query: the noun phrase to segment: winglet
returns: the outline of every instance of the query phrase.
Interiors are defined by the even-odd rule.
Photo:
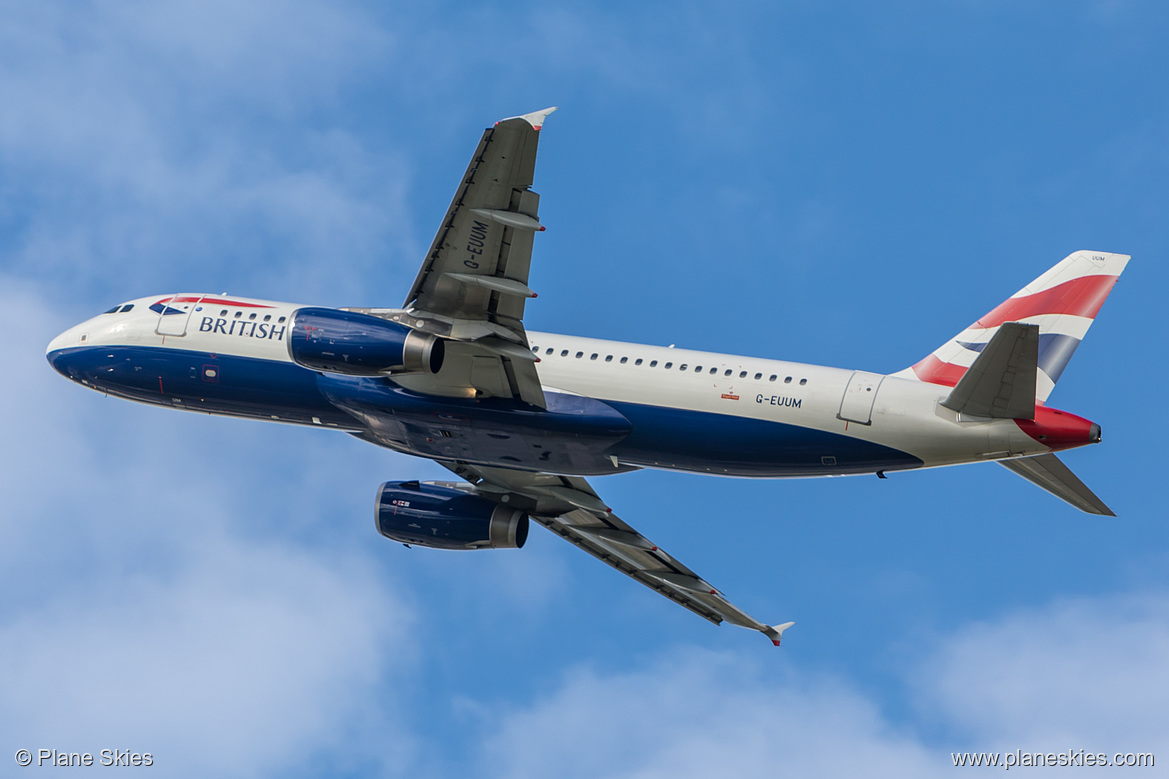
[[[796,623],[790,621],[779,625],[769,626],[761,631],[772,640],[774,646],[780,646],[781,642],[782,633]]]
[[[519,116],[509,117],[496,123],[498,124],[504,121],[508,121],[512,119],[522,119],[528,122],[532,126],[534,130],[539,131],[548,115],[557,110],[559,108],[554,106],[542,110]]]

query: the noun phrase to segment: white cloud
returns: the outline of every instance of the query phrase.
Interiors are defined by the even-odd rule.
[[[512,713],[486,739],[490,760],[485,775],[523,777],[531,776],[688,777],[763,775],[822,776],[936,776],[937,764],[925,748],[889,725],[870,701],[833,679],[809,677],[782,668],[787,659],[773,656],[767,664],[756,658],[691,650],[671,655],[647,670],[606,675],[586,668],[573,670],[556,690],[526,709]]]
[[[0,402],[9,410],[0,462],[0,625],[0,732],[4,748],[87,750],[126,748],[152,752],[164,775],[209,775],[230,766],[233,775],[266,775],[301,765],[316,753],[368,765],[408,765],[415,736],[399,722],[399,700],[384,691],[419,661],[412,643],[414,614],[370,555],[345,544],[305,545],[286,535],[260,534],[251,526],[272,524],[259,515],[306,497],[311,506],[325,485],[296,486],[297,467],[285,472],[294,480],[275,501],[252,493],[250,480],[229,477],[255,454],[246,423],[236,423],[230,453],[210,466],[207,454],[222,444],[170,433],[207,418],[159,413],[157,425],[144,424],[143,408],[86,394],[54,374],[43,358],[44,343],[62,324],[34,286],[0,276],[0,324],[10,335],[6,380],[0,384]],[[89,415],[97,407],[109,417]]]
[[[404,608],[392,600],[371,570],[357,561],[320,560],[277,544],[257,545],[192,532],[197,550],[165,573],[142,573],[109,580],[85,575],[62,583],[61,590],[22,605],[20,615],[0,629],[0,655],[6,659],[0,678],[0,727],[8,746],[96,751],[115,746],[151,752],[168,773],[207,774],[228,765],[241,774],[270,773],[278,764],[295,765],[317,750],[345,745],[357,717],[375,716],[390,724],[390,713],[379,711],[370,692],[385,683],[387,660],[409,664],[412,657],[402,633],[410,621]],[[357,744],[357,751],[400,757],[409,744]],[[170,518],[189,525],[198,518],[179,515]]]
[[[406,220],[410,168],[388,140],[373,146],[360,139],[362,126],[337,103],[354,74],[382,71],[398,49],[392,36],[354,7],[269,0],[263,3],[192,3],[13,7],[0,21],[0,162],[5,172],[2,196],[0,246],[24,274],[55,277],[61,285],[102,287],[114,269],[150,288],[169,289],[175,284],[220,284],[228,267],[234,283],[275,295],[311,285],[321,295],[355,295],[367,286],[360,282],[400,252],[414,262],[421,252]],[[270,261],[276,258],[283,273],[272,279]]]
[[[1169,651],[1169,595],[1159,592],[1137,596],[1091,599],[1062,603],[966,628],[939,640],[922,662],[906,670],[905,687],[916,691],[920,706],[907,722],[895,722],[872,695],[839,678],[809,673],[792,666],[790,657],[681,650],[634,671],[602,672],[586,666],[569,670],[558,685],[540,698],[493,721],[491,705],[465,706],[477,712],[486,730],[484,776],[706,777],[716,775],[868,776],[933,777],[953,769],[951,751],[1054,752],[1083,749],[1093,753],[1140,752],[1169,755],[1169,719],[1164,702],[1169,691],[1169,671],[1163,661]]]
[[[925,667],[918,681],[925,706],[943,717],[977,749],[1065,750],[1074,745],[1094,751],[1152,751],[1169,756],[1169,665],[1169,594],[1162,591],[1129,596],[1062,601],[1046,608],[1019,613],[987,624],[969,625],[946,642]]]

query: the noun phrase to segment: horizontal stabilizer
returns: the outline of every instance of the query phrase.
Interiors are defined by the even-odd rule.
[[[1034,457],[997,461],[1003,466],[1073,506],[1088,513],[1109,516],[1116,516],[1056,455],[1048,453]]]
[[[956,385],[942,405],[958,412],[985,417],[1012,419],[1033,419],[1035,415],[1035,393],[1038,362],[1039,328],[1036,324],[1003,323]]]

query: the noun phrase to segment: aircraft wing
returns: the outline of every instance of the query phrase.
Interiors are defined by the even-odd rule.
[[[478,494],[529,513],[533,520],[614,568],[715,624],[724,621],[761,632],[779,647],[782,634],[793,622],[772,626],[758,621],[728,601],[718,590],[612,513],[584,478],[444,462],[444,466],[474,485]]]
[[[555,108],[548,109],[504,120],[485,130],[404,305],[417,326],[451,340],[446,351],[449,365],[436,377],[414,377],[402,383],[420,391],[453,396],[472,389],[478,397],[515,397],[540,408],[547,407],[522,322],[526,300],[537,295],[527,286],[534,233],[544,229],[538,221],[539,196],[532,190],[539,131],[545,119]]]

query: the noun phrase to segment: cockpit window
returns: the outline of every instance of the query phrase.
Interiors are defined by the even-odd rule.
[[[102,313],[104,314],[125,313],[130,311],[134,308],[133,304],[120,304]]]
[[[111,314],[116,313],[120,310],[122,306],[118,305],[102,313],[105,314]]]
[[[134,308],[134,304],[127,304],[122,307],[120,313],[125,313],[129,312]]]

